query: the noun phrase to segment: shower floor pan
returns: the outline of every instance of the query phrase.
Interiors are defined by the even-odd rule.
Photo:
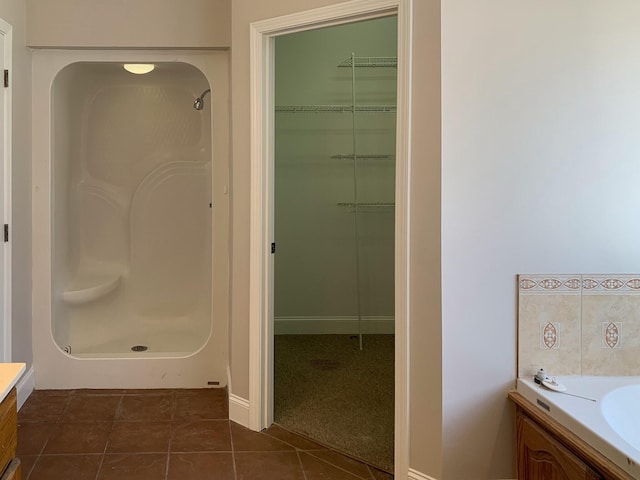
[[[151,357],[166,358],[187,357],[201,348],[205,342],[202,338],[194,334],[186,332],[166,332],[168,333],[145,335],[137,335],[126,338],[115,339],[110,341],[97,344],[71,345],[68,353],[72,356],[80,358],[147,358]],[[135,347],[146,347],[146,349],[140,349]]]

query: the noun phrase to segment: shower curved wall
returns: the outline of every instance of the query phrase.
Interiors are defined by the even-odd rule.
[[[115,388],[202,387],[226,384],[227,347],[227,201],[225,193],[227,170],[227,60],[225,52],[165,52],[151,53],[34,51],[34,142],[33,146],[34,212],[34,364],[36,388]],[[133,75],[123,69],[123,63],[150,62],[157,66],[149,75]],[[214,93],[203,100],[204,109],[194,109],[194,100],[210,87]]]

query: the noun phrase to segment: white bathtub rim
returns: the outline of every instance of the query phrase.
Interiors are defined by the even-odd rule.
[[[516,390],[539,409],[580,437],[588,444],[635,478],[640,478],[640,452],[620,437],[607,423],[601,411],[601,402],[605,395],[617,388],[627,385],[640,384],[640,376],[557,376],[558,382],[564,384],[567,388],[567,393],[584,397],[595,400],[595,402],[562,393],[551,391],[536,384],[532,379],[518,378]],[[550,412],[539,405],[538,399],[550,407]]]

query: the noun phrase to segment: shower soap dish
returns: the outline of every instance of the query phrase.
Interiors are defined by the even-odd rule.
[[[558,392],[564,392],[567,390],[566,386],[560,383],[558,383],[554,376],[553,378],[548,378],[542,382],[542,385],[548,389]]]
[[[534,377],[534,382],[545,387],[550,390],[558,392],[566,392],[566,386],[560,383],[558,383],[556,377],[549,377],[543,368],[540,368]]]

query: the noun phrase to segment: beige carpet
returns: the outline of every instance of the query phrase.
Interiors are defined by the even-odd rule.
[[[361,352],[358,347],[358,340],[347,335],[276,335],[275,340],[274,413],[275,421],[280,425],[391,473],[393,469],[394,393],[394,335],[364,335],[364,348]]]

